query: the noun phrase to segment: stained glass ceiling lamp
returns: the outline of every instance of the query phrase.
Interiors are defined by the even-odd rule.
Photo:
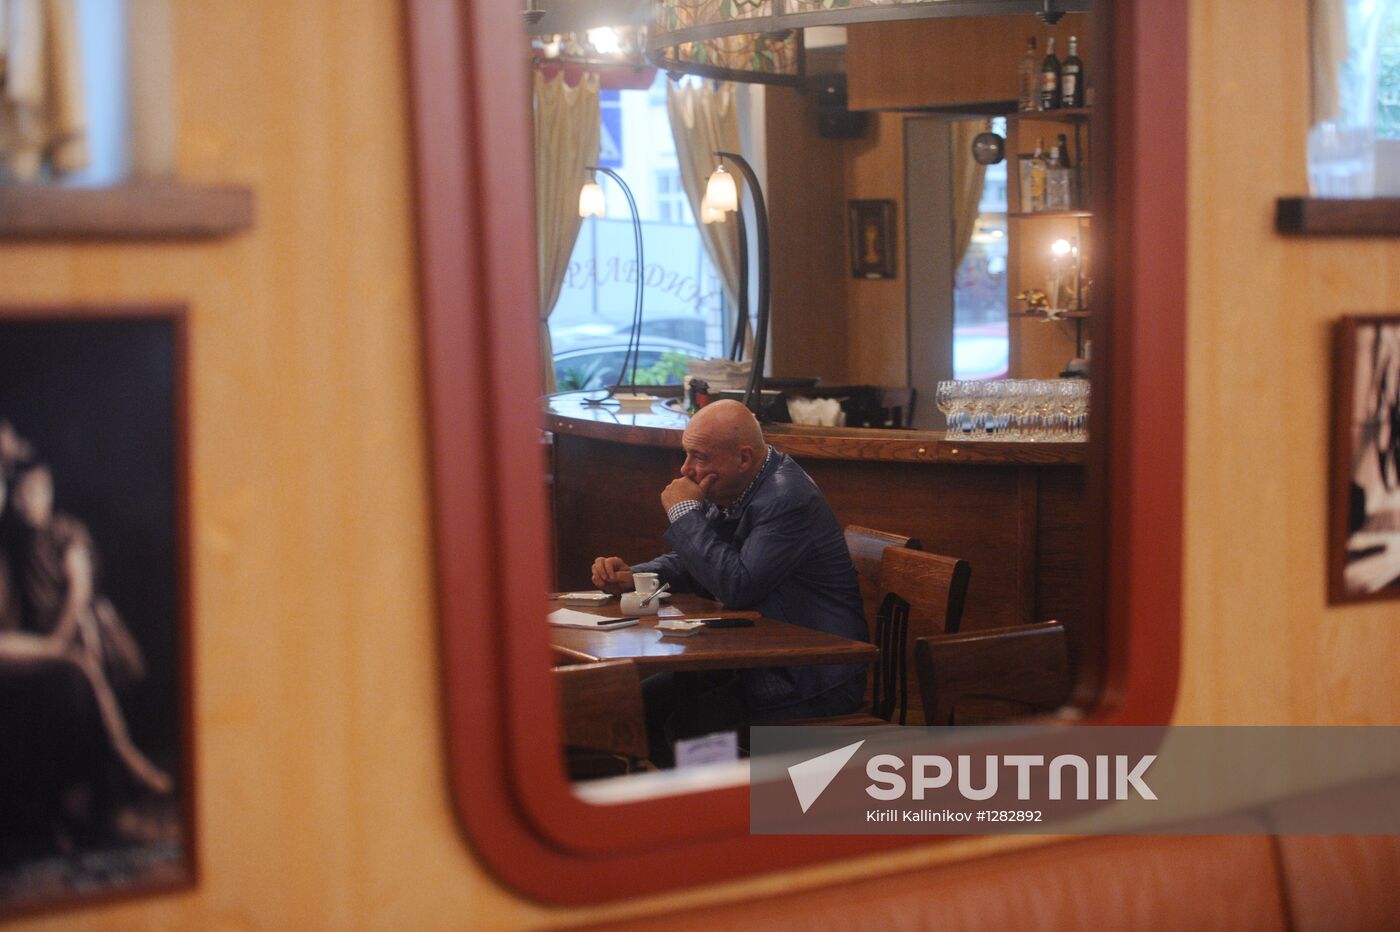
[[[1053,25],[1067,12],[1090,10],[1092,0],[658,0],[656,17],[646,39],[646,59],[675,76],[683,73],[747,83],[800,84],[805,79],[803,33],[804,28],[902,20],[1030,13]]]

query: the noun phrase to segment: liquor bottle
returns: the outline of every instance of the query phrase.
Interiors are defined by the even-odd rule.
[[[1084,106],[1084,73],[1083,64],[1077,53],[1077,37],[1071,36],[1069,40],[1069,54],[1062,67],[1061,84],[1061,106],[1067,108],[1079,108]]]
[[[1034,36],[1027,39],[1026,51],[1018,67],[1018,81],[1019,97],[1018,108],[1021,112],[1038,110],[1038,68],[1037,41]]]
[[[1061,64],[1055,53],[1055,39],[1052,35],[1047,41],[1047,54],[1041,63],[1040,72],[1041,81],[1040,86],[1039,110],[1051,110],[1060,107],[1060,98]]]
[[[1047,161],[1044,194],[1044,209],[1048,211],[1061,211],[1070,210],[1072,197],[1071,170],[1066,166],[1063,155],[1063,136],[1061,136],[1061,144],[1052,147]]]
[[[1058,134],[1057,145],[1059,152],[1061,163],[1065,168],[1073,168],[1073,162],[1071,158],[1066,134],[1062,133]]]
[[[1058,134],[1057,142],[1060,156],[1061,166],[1065,169],[1068,180],[1068,191],[1066,210],[1078,210],[1081,202],[1079,186],[1080,173],[1075,170],[1075,166],[1071,156],[1066,134]]]
[[[1035,151],[1032,155],[1021,159],[1021,210],[1026,213],[1042,212],[1046,209],[1045,197],[1047,174],[1047,164],[1044,154],[1043,139],[1038,139]]]

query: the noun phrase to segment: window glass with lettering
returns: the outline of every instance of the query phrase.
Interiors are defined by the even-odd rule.
[[[637,202],[644,245],[644,313],[637,382],[644,384],[680,384],[690,358],[724,356],[727,346],[725,299],[721,282],[706,253],[680,179],[676,152],[666,109],[665,74],[659,71],[652,88],[639,90],[604,90],[600,92],[600,164],[623,175]],[[627,348],[638,272],[631,219],[623,192],[611,178],[599,173],[607,205],[606,215],[584,221],[568,265],[559,298],[549,318],[558,390],[592,389],[617,383]]]

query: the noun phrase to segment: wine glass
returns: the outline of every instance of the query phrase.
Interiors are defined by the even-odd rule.
[[[1090,394],[1090,383],[1085,380],[1074,380],[1075,386],[1075,407],[1073,439],[1079,441],[1088,441],[1088,417]]]
[[[1031,401],[1031,381],[1017,379],[1005,381],[1006,405],[1008,413],[1008,427],[1006,440],[1026,440],[1029,435],[1028,429]]]
[[[935,402],[939,411],[945,415],[946,425],[945,439],[957,439],[961,432],[952,414],[958,406],[959,396],[959,383],[952,380],[943,380],[938,382],[935,394]]]
[[[1055,433],[1056,440],[1074,440],[1074,420],[1078,407],[1078,395],[1077,380],[1067,379],[1055,380],[1054,394],[1057,414]]]
[[[1042,441],[1054,439],[1053,428],[1056,408],[1055,383],[1047,380],[1034,380],[1031,388],[1033,408],[1036,416],[1032,429],[1032,439]]]

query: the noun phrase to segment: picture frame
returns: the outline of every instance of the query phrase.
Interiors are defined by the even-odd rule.
[[[895,222],[895,201],[888,199],[875,200],[852,200],[848,202],[849,234],[852,276],[861,279],[894,279],[896,275],[896,262],[897,240]]]
[[[1400,313],[1345,316],[1335,324],[1331,432],[1331,465],[1328,564],[1328,603],[1338,604],[1400,598]]]
[[[186,369],[186,309],[181,305],[0,308],[0,593],[0,825],[0,917],[184,889],[197,883],[190,626]]]

